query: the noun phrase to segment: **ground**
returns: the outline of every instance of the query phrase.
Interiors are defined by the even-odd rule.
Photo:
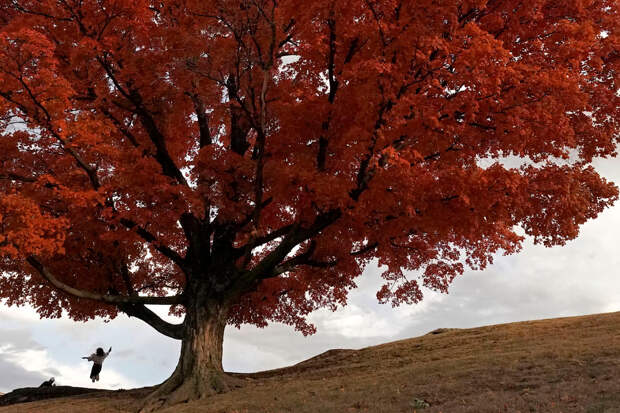
[[[228,393],[162,410],[167,413],[268,413],[293,412],[297,413],[358,412],[387,413],[408,412],[438,413],[469,412],[620,413],[620,312],[597,315],[507,324],[470,329],[441,329],[420,337],[357,350],[332,350],[291,367],[251,374],[241,374],[244,385]],[[0,412],[59,413],[87,412],[92,413],[135,412],[141,400],[152,389],[102,392],[0,407]]]

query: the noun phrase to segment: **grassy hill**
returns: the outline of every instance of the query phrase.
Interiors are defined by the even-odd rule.
[[[291,367],[251,374],[240,374],[246,384],[237,390],[205,400],[177,406],[163,411],[169,413],[231,413],[284,412],[307,413],[336,412],[417,412],[430,413],[477,412],[553,412],[620,413],[620,312],[596,315],[506,324],[478,328],[438,330],[424,336],[357,350],[332,350]],[[149,388],[135,390],[102,392],[1,407],[0,412],[59,413],[86,412],[93,413],[116,412],[133,412]]]

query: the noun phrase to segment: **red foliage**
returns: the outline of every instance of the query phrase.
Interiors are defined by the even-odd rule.
[[[304,317],[316,308],[345,304],[347,294],[369,261],[382,265],[386,282],[377,298],[393,304],[419,302],[421,284],[443,292],[466,267],[485,268],[496,252],[516,253],[523,238],[514,231],[519,227],[545,245],[561,244],[577,236],[580,224],[594,217],[617,198],[617,189],[591,169],[592,158],[614,156],[619,134],[618,69],[618,2],[611,0],[446,0],[441,2],[385,0],[300,2],[291,0],[165,0],[160,2],[113,0],[0,0],[0,272],[0,297],[11,303],[30,302],[44,316],[58,316],[64,308],[72,318],[114,317],[119,309],[110,301],[82,300],[56,290],[33,264],[35,259],[65,285],[107,297],[159,296],[182,293],[193,278],[212,285],[213,294],[236,293],[229,323],[265,325],[270,320],[292,324],[305,333],[314,331]]]

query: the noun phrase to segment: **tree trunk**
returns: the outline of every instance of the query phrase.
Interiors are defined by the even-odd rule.
[[[184,336],[179,360],[177,366],[172,375],[155,390],[146,400],[139,413],[153,412],[158,409],[176,404],[204,398],[214,394],[226,392],[234,387],[238,387],[241,381],[225,374],[222,365],[223,337],[227,319],[228,307],[216,301],[208,301],[204,304],[187,306],[184,324]]]

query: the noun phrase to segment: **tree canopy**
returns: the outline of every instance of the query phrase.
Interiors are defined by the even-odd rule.
[[[0,296],[10,304],[31,303],[43,317],[59,317],[63,310],[74,320],[116,316],[119,311],[143,319],[165,335],[186,340],[188,327],[163,322],[146,305],[169,305],[176,315],[219,304],[223,323],[264,325],[271,320],[286,323],[307,334],[315,330],[304,318],[314,309],[342,305],[367,263],[377,261],[386,282],[377,295],[380,301],[396,305],[421,301],[423,285],[442,292],[467,268],[485,268],[497,252],[518,252],[524,233],[549,247],[578,236],[579,226],[616,200],[619,192],[590,166],[595,157],[614,157],[619,138],[618,65],[618,3],[612,0],[443,0],[439,2],[392,0],[320,0],[303,3],[291,0],[0,0]]]

